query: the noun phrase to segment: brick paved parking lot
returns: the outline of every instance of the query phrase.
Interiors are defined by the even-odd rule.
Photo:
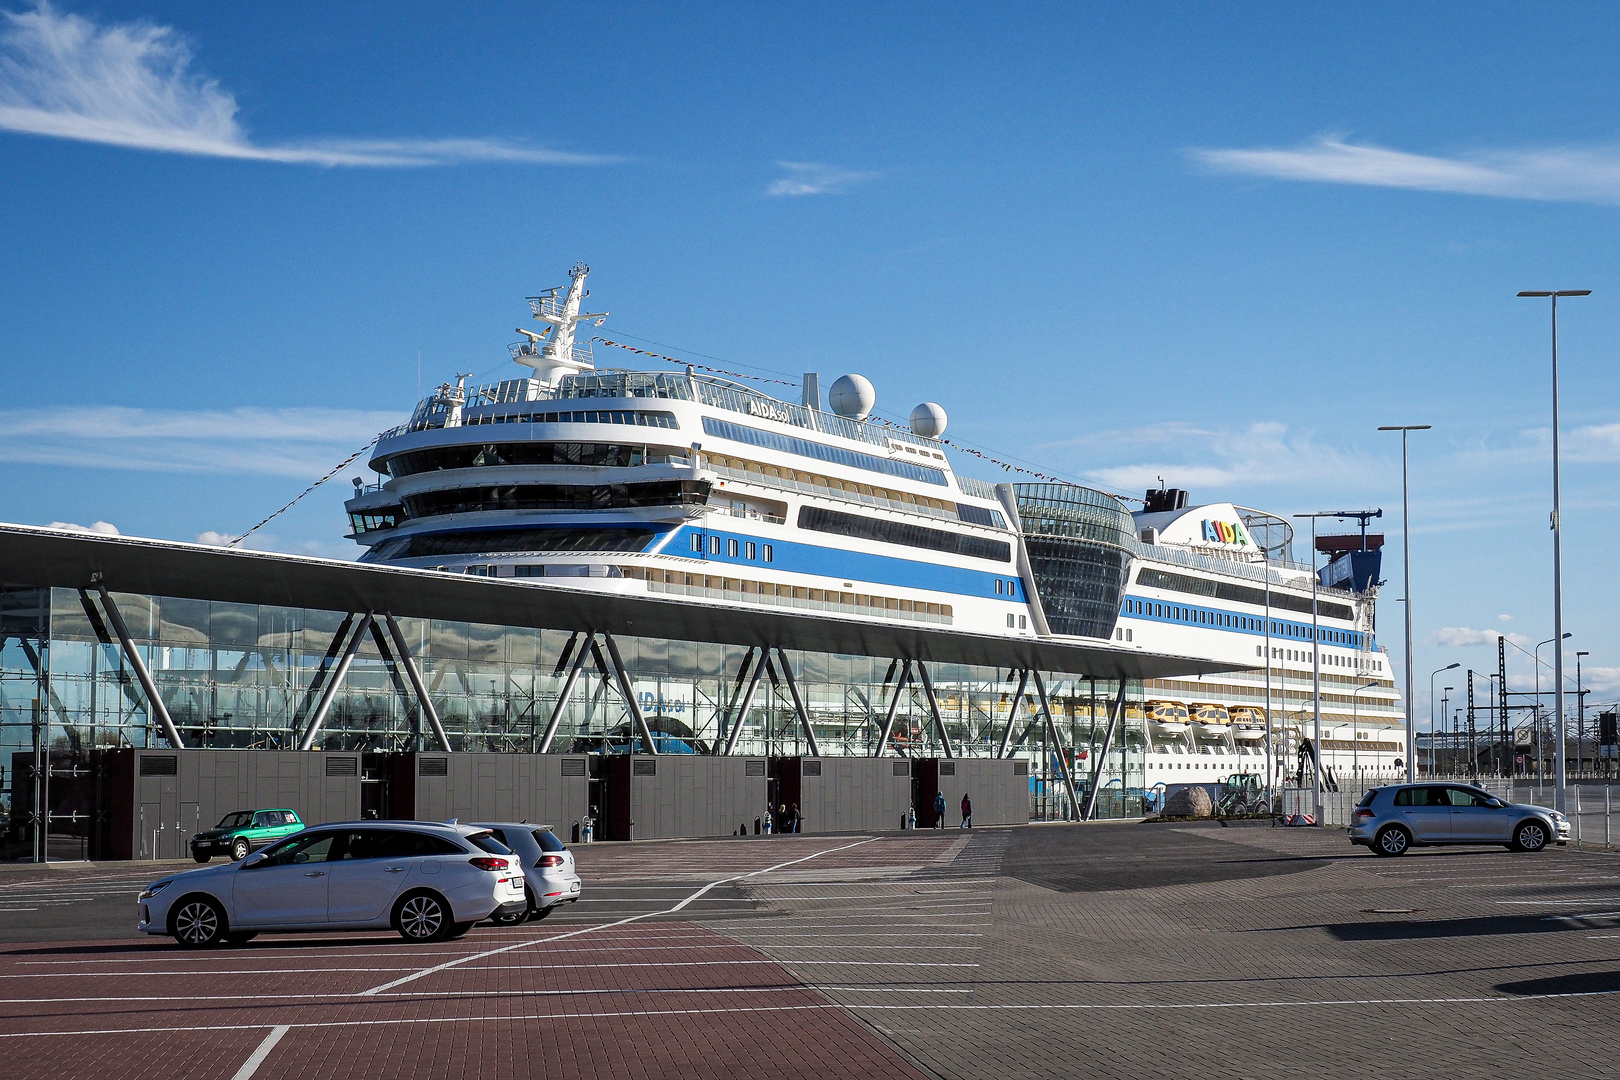
[[[131,937],[133,889],[153,876],[145,868],[5,869],[0,882],[0,1059],[5,1077],[383,1077],[472,1073],[599,1076],[1302,1077],[1620,1076],[1620,858],[1593,853],[1444,849],[1383,861],[1350,846],[1338,830],[1095,825],[856,837],[790,837],[578,848],[586,900],[544,922],[510,929],[479,928],[460,942],[413,948],[388,935],[261,938],[244,947],[186,954],[162,940]]]

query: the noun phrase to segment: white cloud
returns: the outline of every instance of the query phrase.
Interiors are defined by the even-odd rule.
[[[1504,623],[1514,621],[1514,616],[1504,613],[1497,616],[1498,621]]]
[[[204,545],[222,547],[227,546],[236,538],[234,534],[223,533],[212,530],[207,530],[196,535],[196,542]]]
[[[784,175],[771,183],[766,190],[767,195],[793,197],[826,194],[844,194],[850,186],[879,178],[879,172],[850,170],[822,164],[779,161],[778,166],[784,171]]]
[[[1532,644],[1531,639],[1523,635],[1492,630],[1483,630],[1466,627],[1443,627],[1431,636],[1431,643],[1447,647],[1461,647],[1481,645],[1495,645],[1499,637],[1506,637],[1509,642],[1525,647]]]
[[[1455,157],[1431,156],[1347,142],[1344,136],[1330,135],[1291,149],[1194,149],[1188,152],[1194,159],[1216,170],[1280,179],[1386,187],[1509,198],[1612,204],[1620,202],[1620,148],[1610,147],[1480,151]]]
[[[120,530],[114,525],[105,521],[97,520],[87,527],[75,523],[59,521],[53,521],[49,523],[48,528],[112,536],[121,535]]]
[[[1612,667],[1595,667],[1586,669],[1583,673],[1583,683],[1586,688],[1606,696],[1620,691],[1620,668]],[[1588,725],[1595,725],[1592,712],[1587,713]],[[1593,703],[1588,699],[1589,707]]]
[[[1161,476],[1170,486],[1199,490],[1250,490],[1258,486],[1297,485],[1327,482],[1340,489],[1374,478],[1379,468],[1372,457],[1317,443],[1312,432],[1292,432],[1284,423],[1260,422],[1238,430],[1213,429],[1177,421],[1105,432],[1034,448],[1040,450],[1085,448],[1090,455],[1126,448],[1150,447],[1164,456],[1085,471],[1086,478],[1116,491],[1156,486]]]
[[[206,411],[159,410],[106,406],[63,407],[0,412],[0,462],[120,470],[191,473],[220,473],[318,477],[403,417],[395,413],[317,408],[277,409],[244,408]],[[364,467],[364,458],[354,465],[357,475]]]
[[[214,79],[190,71],[191,47],[174,28],[146,23],[100,25],[79,16],[60,13],[43,1],[33,11],[0,13],[0,128],[30,134],[164,152],[272,162],[354,166],[428,166],[474,161],[498,161],[549,164],[594,164],[617,159],[481,139],[326,139],[267,146],[252,142],[237,123],[235,97]]]

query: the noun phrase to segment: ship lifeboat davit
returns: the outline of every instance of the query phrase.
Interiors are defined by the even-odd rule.
[[[1145,716],[1149,732],[1155,737],[1170,739],[1180,739],[1185,737],[1190,727],[1188,719],[1189,715],[1187,706],[1179,702],[1169,701],[1147,701],[1145,705]]]

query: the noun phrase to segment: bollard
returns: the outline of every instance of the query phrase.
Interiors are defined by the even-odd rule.
[[[1604,838],[1604,846],[1607,851],[1610,847],[1610,820],[1611,798],[1612,787],[1609,785],[1605,785]]]
[[[1574,798],[1573,838],[1576,847],[1580,848],[1582,841],[1581,812],[1580,796],[1581,792],[1579,785],[1575,785],[1574,790],[1575,800]]]

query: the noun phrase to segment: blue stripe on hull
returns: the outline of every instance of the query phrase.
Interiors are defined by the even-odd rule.
[[[771,537],[684,526],[673,533],[654,553],[735,566],[766,568],[877,585],[998,599],[1021,603],[1027,598],[1014,569],[997,574],[914,560],[781,540]],[[760,557],[752,560],[743,557],[748,541],[757,544]],[[709,536],[721,538],[721,554],[709,553]],[[738,541],[739,557],[725,555],[727,540]],[[773,545],[773,562],[765,563],[762,548],[766,544]],[[702,537],[702,553],[692,550],[692,536]],[[1002,581],[1004,590],[1011,586],[1012,594],[996,592],[996,580]]]
[[[1143,599],[1127,596],[1120,617],[1146,622],[1194,626],[1262,637],[1266,635],[1264,616],[1182,603]],[[1273,617],[1271,621],[1274,628],[1271,636],[1276,641],[1308,642],[1311,637],[1311,623]],[[1362,637],[1361,633],[1318,625],[1321,644],[1357,648]],[[1152,613],[1156,604],[1167,613],[1157,616]],[[1369,635],[1369,647],[1375,647]]]

